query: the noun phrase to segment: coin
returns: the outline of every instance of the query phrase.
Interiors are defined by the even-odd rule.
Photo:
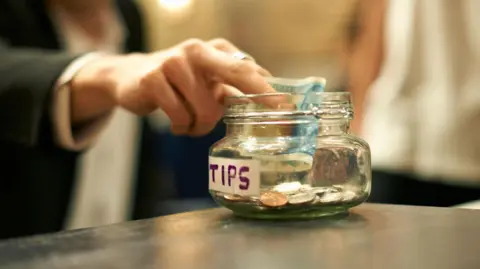
[[[303,204],[311,202],[316,198],[316,194],[310,191],[305,191],[307,192],[301,192],[288,196],[288,202],[291,204],[296,205]]]
[[[307,184],[303,184],[302,186],[301,184],[300,191],[311,191],[313,188],[312,189],[311,185]]]
[[[260,197],[260,202],[264,205],[270,207],[279,207],[283,206],[287,204],[288,200],[287,196],[281,193],[277,192],[264,192]]]
[[[333,190],[339,192],[343,190],[345,188],[341,185],[332,185]]]
[[[342,193],[326,193],[321,197],[320,197],[319,201],[322,203],[335,203],[340,201],[344,198],[343,197]]]
[[[328,192],[332,192],[332,189],[328,187],[313,187],[311,191],[315,194],[321,196]]]
[[[254,202],[258,202],[260,200],[259,196],[249,196],[248,199],[249,197],[249,201]]]
[[[227,194],[223,196],[225,199],[233,202],[241,202],[248,201],[249,199],[248,197],[234,194]]]
[[[342,200],[346,202],[349,202],[355,200],[356,196],[358,196],[354,193],[356,192],[350,191],[345,191],[343,194],[343,198]]]
[[[285,194],[292,194],[298,192],[302,186],[302,184],[301,183],[297,181],[298,182],[288,182],[282,183],[278,185],[273,188],[273,191]]]

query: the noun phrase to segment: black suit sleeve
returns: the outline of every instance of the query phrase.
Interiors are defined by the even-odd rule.
[[[12,48],[0,40],[0,140],[22,144],[26,146],[35,146],[39,143],[42,130],[49,120],[49,108],[52,94],[56,81],[63,71],[77,56],[43,50]],[[52,131],[44,130],[48,133]]]

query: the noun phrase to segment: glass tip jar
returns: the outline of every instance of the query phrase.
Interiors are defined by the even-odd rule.
[[[367,143],[349,133],[349,125],[354,116],[348,92],[316,92],[310,93],[308,106],[297,107],[298,100],[306,96],[292,93],[275,93],[227,97],[224,119],[227,128],[226,136],[211,147],[209,153],[209,190],[213,198],[218,204],[231,210],[238,216],[261,219],[307,219],[344,213],[350,208],[362,203],[369,197],[371,185],[371,169],[370,150]]]

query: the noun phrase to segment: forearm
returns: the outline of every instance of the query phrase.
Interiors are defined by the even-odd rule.
[[[51,125],[48,115],[55,82],[61,73],[76,56],[39,50],[21,49],[13,49],[9,48],[0,42],[0,139],[29,146],[34,146],[41,140],[52,140],[50,139],[40,139],[43,130]]]
[[[85,63],[80,63],[82,66],[72,77],[70,84],[70,117],[72,128],[78,127],[88,123],[106,115],[110,114],[116,105],[114,86],[110,79],[111,75],[111,71],[115,64],[116,56],[104,56],[89,60]]]

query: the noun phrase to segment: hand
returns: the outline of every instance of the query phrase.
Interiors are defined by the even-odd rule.
[[[198,136],[206,134],[212,130],[222,115],[223,111],[222,101],[224,97],[233,95],[271,92],[275,92],[263,78],[270,73],[251,60],[242,60],[231,57],[232,53],[240,50],[226,40],[218,39],[207,42],[192,39],[166,50],[148,54],[133,54],[122,56],[111,56],[100,59],[85,66],[77,75],[72,82],[72,118],[74,122],[84,121],[107,112],[117,106],[122,107],[138,115],[146,115],[160,108],[167,114],[171,121],[171,129],[174,134]]]

